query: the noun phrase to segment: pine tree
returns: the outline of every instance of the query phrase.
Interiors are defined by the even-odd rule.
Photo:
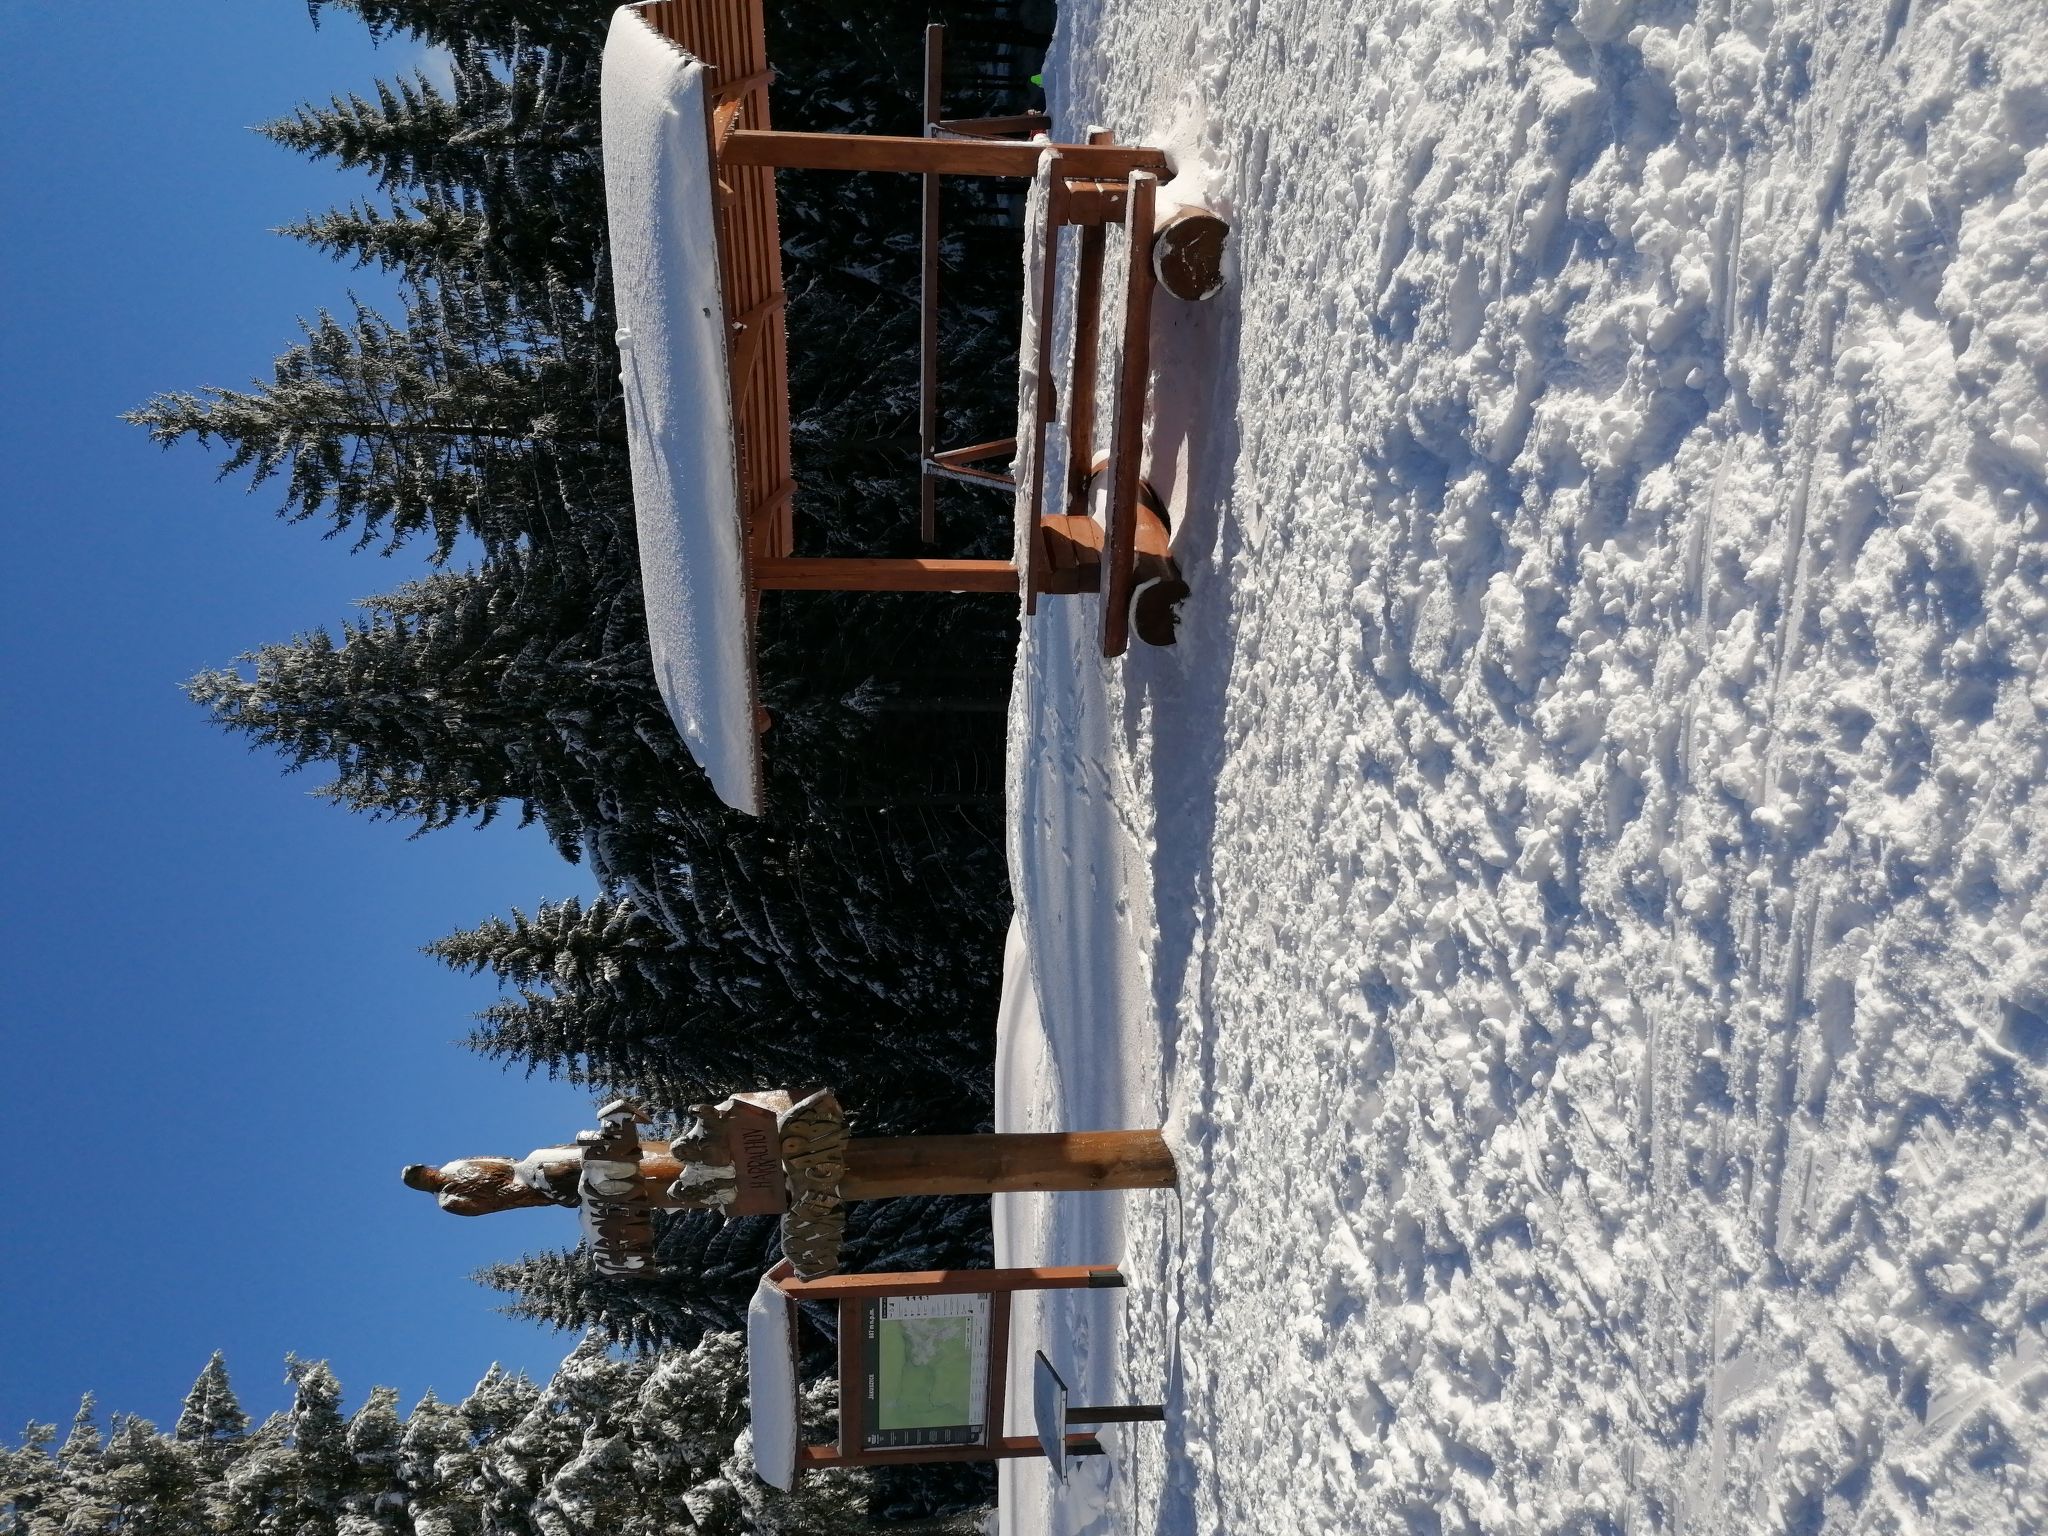
[[[322,761],[337,771],[322,792],[353,809],[443,828],[469,816],[488,821],[508,798],[522,805],[522,820],[539,819],[567,857],[576,858],[584,832],[606,820],[608,790],[589,769],[607,761],[633,776],[636,795],[686,804],[709,795],[654,696],[644,646],[606,626],[606,612],[618,602],[594,591],[566,552],[544,559],[510,551],[484,568],[440,574],[363,604],[371,617],[345,627],[339,640],[322,630],[248,655],[254,676],[222,671],[194,678],[189,690],[222,725],[279,750],[295,768]]]
[[[483,10],[457,0],[309,0],[316,22],[329,6],[356,14],[379,39],[404,32],[443,48],[459,48],[466,43],[500,53],[529,44],[546,46],[552,51],[580,58],[594,58],[601,50],[606,30],[615,8],[608,0],[509,0]]]
[[[107,1507],[119,1515],[109,1524],[124,1536],[186,1536],[206,1528],[210,1514],[201,1490],[213,1472],[192,1443],[161,1434],[146,1418],[119,1416],[101,1457],[101,1485]]]
[[[356,1471],[347,1422],[342,1414],[340,1386],[326,1362],[287,1357],[287,1377],[294,1389],[288,1416],[292,1454],[292,1474],[286,1486],[278,1528],[285,1531],[330,1530],[346,1508]]]
[[[397,1481],[404,1494],[402,1519],[409,1521],[413,1536],[478,1536],[481,1515],[473,1484],[478,1476],[472,1426],[461,1406],[443,1403],[429,1390],[405,1421],[398,1448]]]
[[[478,1271],[478,1282],[514,1298],[502,1310],[567,1332],[600,1334],[608,1341],[641,1351],[694,1344],[707,1332],[741,1328],[760,1276],[782,1257],[777,1224],[770,1217],[725,1218],[712,1212],[660,1213],[656,1227],[657,1277],[626,1279],[599,1274],[582,1248],[536,1254]],[[986,1197],[918,1197],[856,1203],[849,1207],[843,1266],[852,1271],[984,1267],[992,1262],[992,1238]],[[827,1368],[837,1315],[819,1312],[813,1368]]]
[[[250,391],[215,389],[161,395],[127,415],[163,447],[187,439],[225,447],[222,477],[248,470],[252,487],[283,476],[285,517],[298,520],[324,517],[333,533],[354,532],[359,547],[383,537],[387,551],[422,533],[431,537],[436,558],[444,560],[464,532],[496,551],[524,538],[547,539],[562,521],[562,475],[596,475],[584,461],[623,442],[618,427],[597,421],[584,374],[524,316],[483,290],[460,300],[414,285],[406,293],[406,324],[399,327],[359,302],[347,324],[327,312],[303,326],[305,339],[277,359],[271,381]]]
[[[60,1475],[49,1448],[55,1443],[55,1425],[31,1422],[18,1447],[0,1447],[0,1536],[57,1536],[62,1530],[66,1505]]]
[[[421,280],[483,274],[490,224],[474,194],[444,195],[421,194],[402,197],[385,208],[365,201],[285,224],[279,231],[356,267],[373,266]]]
[[[513,1296],[503,1311],[568,1332],[590,1332],[611,1342],[640,1350],[695,1343],[709,1326],[731,1326],[735,1311],[730,1299],[690,1276],[655,1285],[604,1275],[594,1268],[587,1253],[580,1248],[525,1256],[520,1260],[489,1266],[475,1274],[478,1283]],[[749,1294],[759,1271],[745,1285]]]
[[[575,1347],[543,1389],[494,1367],[459,1406],[427,1396],[405,1417],[391,1389],[376,1387],[353,1417],[343,1419],[339,1386],[323,1364],[292,1359],[293,1406],[250,1434],[211,1443],[235,1448],[225,1463],[201,1454],[207,1438],[160,1432],[145,1420],[119,1415],[103,1441],[88,1400],[59,1452],[53,1427],[33,1425],[18,1447],[0,1447],[0,1536],[188,1536],[665,1536],[688,1530],[707,1536],[846,1536],[872,1528],[884,1481],[859,1470],[807,1476],[789,1496],[763,1486],[752,1473],[748,1440],[745,1346],[737,1332],[706,1332],[690,1348],[622,1358],[594,1334]],[[835,1410],[836,1381],[828,1375],[804,1388],[801,1418],[817,1434]],[[954,1478],[951,1491],[901,1505],[911,1515],[986,1499],[986,1483]],[[977,1528],[956,1513],[887,1528],[952,1536]]]
[[[458,194],[466,191],[505,201],[543,196],[578,178],[590,183],[602,175],[596,147],[595,80],[589,60],[526,45],[514,35],[503,49],[490,50],[467,38],[448,44],[451,88],[446,92],[422,72],[374,85],[374,100],[355,95],[333,98],[326,107],[302,106],[290,117],[263,124],[259,131],[288,148],[370,173],[382,190]]]
[[[209,1450],[227,1446],[247,1435],[248,1420],[233,1391],[222,1352],[215,1351],[186,1396],[173,1431],[174,1439]]]

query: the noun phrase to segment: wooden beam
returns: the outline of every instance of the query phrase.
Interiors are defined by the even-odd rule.
[[[943,458],[933,458],[924,462],[923,475],[928,486],[933,479],[946,479],[961,483],[1012,489],[1015,484],[1013,476],[1006,472],[995,472],[976,469],[949,462]]]
[[[940,252],[941,177],[934,172],[922,175],[922,208],[920,326],[919,449],[921,462],[930,462],[936,453]],[[926,136],[931,137],[940,118],[945,27],[935,22],[926,26],[923,119]],[[920,475],[920,539],[927,544],[936,542],[936,486],[931,474]]]
[[[1172,1154],[1158,1131],[1121,1131],[856,1138],[847,1143],[840,1194],[846,1201],[904,1195],[969,1194],[1065,1190],[1105,1190],[1172,1187],[1177,1180]]]
[[[976,1268],[911,1272],[875,1272],[838,1274],[807,1281],[783,1273],[778,1267],[769,1277],[787,1297],[812,1300],[840,1298],[982,1294],[1028,1290],[1125,1288],[1126,1280],[1113,1265],[1029,1267],[1025,1268]]]
[[[1097,179],[1078,179],[1069,182],[1063,208],[1064,223],[1085,227],[1095,227],[1124,221],[1127,198],[1127,187],[1124,183]]]
[[[990,441],[935,453],[928,456],[934,462],[951,467],[971,464],[993,457],[1014,455],[1018,444],[1015,438]]]
[[[890,1451],[858,1451],[842,1453],[837,1446],[809,1444],[798,1447],[798,1472],[845,1466],[863,1466],[950,1461],[983,1461],[1042,1457],[1044,1451],[1035,1435],[1003,1436],[987,1446],[929,1446]],[[1075,1432],[1066,1437],[1067,1456],[1105,1455],[1099,1436],[1087,1432]]]
[[[1117,380],[1108,467],[1101,648],[1104,657],[1119,657],[1127,648],[1136,554],[1140,470],[1150,375],[1150,315],[1155,282],[1152,259],[1156,182],[1150,174],[1134,173],[1129,179],[1126,231],[1128,253],[1122,357]]]
[[[1166,155],[1157,149],[1131,146],[1044,145],[1027,141],[957,141],[907,137],[738,129],[726,141],[720,159],[721,166],[765,166],[779,168],[1032,178],[1044,148],[1058,148],[1067,159],[1066,175],[1101,179],[1124,178],[1134,171],[1171,175]]]
[[[1011,562],[995,560],[777,557],[757,557],[752,563],[757,587],[762,590],[945,592],[1014,593],[1018,590],[1017,572]]]
[[[960,120],[940,120],[935,125],[942,135],[968,139],[979,139],[1023,134],[1028,136],[1051,131],[1051,119],[1043,113],[1027,113],[1014,115]]]
[[[1065,1421],[1070,1425],[1095,1426],[1114,1423],[1164,1422],[1165,1417],[1163,1405],[1118,1405],[1086,1408],[1069,1408]]]
[[[760,69],[730,81],[713,86],[712,99],[717,102],[735,101],[745,96],[757,87],[770,84],[774,77],[773,69]]]
[[[1101,301],[1107,237],[1102,225],[1083,227],[1078,238],[1078,269],[1075,304],[1075,340],[1068,396],[1068,482],[1063,499],[1064,508],[1069,514],[1087,515],[1086,490],[1093,466]]]

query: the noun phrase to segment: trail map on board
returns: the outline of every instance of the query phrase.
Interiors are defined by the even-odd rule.
[[[867,1407],[864,1441],[872,1449],[980,1443],[986,1434],[990,1307],[987,1295],[886,1298],[864,1308],[863,1326]]]

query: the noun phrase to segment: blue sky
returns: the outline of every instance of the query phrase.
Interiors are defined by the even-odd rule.
[[[248,383],[295,335],[295,317],[379,286],[268,231],[303,212],[349,199],[356,185],[250,134],[246,126],[420,62],[408,45],[375,49],[346,15],[313,28],[297,0],[193,0],[109,9],[53,0],[9,0],[0,10],[0,501],[8,592],[0,611],[0,964],[0,1155],[12,1175],[0,1216],[0,1439],[33,1418],[67,1420],[81,1392],[166,1423],[211,1350],[224,1347],[246,1408],[280,1408],[285,1351],[331,1358],[353,1405],[376,1383],[457,1396],[495,1359],[544,1374],[572,1341],[502,1317],[466,1274],[482,1263],[574,1240],[574,1221],[555,1211],[461,1221],[398,1184],[402,1163],[545,1144],[586,1123],[588,1098],[566,1087],[509,1076],[455,1044],[491,987],[449,974],[417,952],[422,942],[496,912],[588,889],[535,832],[451,830],[418,840],[310,797],[318,775],[293,776],[207,725],[178,684],[256,645],[348,617],[351,601],[419,573],[276,519],[273,494],[216,481],[202,451],[161,452],[115,417],[159,390]]]

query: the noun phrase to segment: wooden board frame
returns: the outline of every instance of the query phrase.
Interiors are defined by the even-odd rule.
[[[766,1279],[790,1303],[789,1349],[798,1350],[796,1302],[823,1302],[836,1306],[839,1347],[840,1417],[836,1439],[828,1443],[798,1443],[796,1473],[831,1467],[1002,1460],[1043,1455],[1037,1435],[1004,1435],[1013,1295],[1023,1290],[1124,1288],[1126,1282],[1119,1269],[1107,1265],[848,1274],[807,1281],[797,1279],[786,1259],[769,1271]],[[981,1444],[879,1449],[862,1445],[865,1426],[860,1317],[863,1306],[886,1298],[978,1294],[990,1297],[985,1438]],[[1084,1431],[1067,1436],[1066,1453],[1075,1456],[1104,1454],[1099,1437]]]

